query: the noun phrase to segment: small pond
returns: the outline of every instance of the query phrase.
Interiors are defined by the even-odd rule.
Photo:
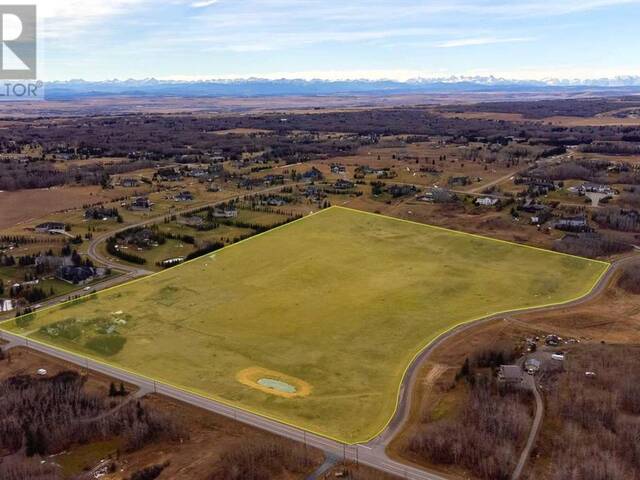
[[[284,382],[273,379],[267,378],[262,378],[257,381],[259,385],[286,393],[296,393],[296,388],[293,386]]]

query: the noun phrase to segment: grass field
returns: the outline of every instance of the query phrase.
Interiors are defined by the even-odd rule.
[[[456,325],[497,312],[568,301],[587,294],[607,268],[607,264],[341,208],[335,207],[156,275],[91,296],[86,300],[41,312],[28,322],[9,321],[2,328],[143,374],[346,442],[364,442],[382,429],[395,411],[399,383],[413,357],[434,338]],[[281,373],[275,380],[311,386],[306,395],[286,398],[240,382],[237,375],[248,368]]]

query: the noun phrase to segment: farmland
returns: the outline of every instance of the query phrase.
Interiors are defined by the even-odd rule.
[[[79,353],[346,442],[363,442],[381,430],[394,412],[400,381],[413,356],[434,338],[458,324],[502,311],[565,302],[587,294],[606,269],[607,264],[335,207],[157,275],[4,324],[6,330]],[[292,398],[272,394],[238,381],[237,374],[248,369],[264,369],[273,380],[309,386],[307,393]]]

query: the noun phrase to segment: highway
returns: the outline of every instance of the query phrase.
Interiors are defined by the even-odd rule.
[[[453,336],[484,323],[519,314],[548,311],[580,305],[593,299],[603,292],[617,271],[624,266],[639,259],[636,254],[616,260],[589,294],[579,299],[560,305],[503,313],[458,326],[429,344],[414,360],[406,372],[399,390],[398,405],[393,417],[383,432],[366,444],[349,445],[323,437],[200,395],[130,372],[6,332],[0,332],[0,337],[10,342],[10,346],[24,346],[70,362],[87,369],[136,385],[144,391],[153,392],[187,403],[293,440],[299,441],[323,451],[329,456],[349,461],[354,461],[409,480],[442,480],[446,477],[396,461],[387,455],[386,448],[390,442],[403,428],[409,417],[410,407],[421,366],[437,348]],[[128,276],[136,277],[146,272],[136,267],[124,266],[99,254],[97,246],[116,232],[110,232],[92,240],[88,254],[95,260],[112,268],[126,271]],[[282,188],[278,187],[236,196],[211,204],[211,206],[226,202],[234,198],[240,199],[258,193],[262,193]],[[133,225],[128,225],[117,231],[156,222],[163,219],[164,215]],[[200,205],[179,213],[187,213],[204,207]],[[526,463],[526,456],[520,468]]]

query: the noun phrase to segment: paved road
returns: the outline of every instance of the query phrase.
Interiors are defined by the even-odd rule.
[[[10,341],[14,345],[23,345],[78,365],[136,385],[140,388],[170,397],[234,419],[239,421],[306,444],[343,459],[355,461],[394,475],[411,480],[444,480],[441,476],[391,459],[386,452],[387,445],[402,429],[409,416],[410,405],[420,368],[437,347],[451,337],[478,325],[511,315],[508,312],[467,324],[462,325],[441,336],[422,351],[411,364],[401,384],[397,409],[393,418],[382,434],[366,444],[348,445],[278,422],[166,384],[101,363],[5,332],[0,332],[0,337]],[[511,312],[512,315],[526,313],[547,311],[574,306],[590,301],[604,291],[613,275],[622,267],[637,260],[638,256],[632,255],[616,261],[601,279],[596,287],[586,296],[580,299],[557,306],[536,308],[518,312]],[[147,224],[158,219],[150,219],[140,224]],[[119,264],[113,268],[122,268]]]
[[[417,383],[420,368],[433,352],[446,341],[452,337],[482,324],[506,317],[520,314],[549,311],[576,306],[588,302],[600,295],[608,287],[609,282],[619,269],[629,264],[640,260],[640,255],[634,254],[615,261],[599,282],[588,295],[577,300],[556,306],[534,308],[522,311],[504,313],[490,316],[480,320],[458,326],[440,337],[426,347],[414,360],[407,371],[401,385],[396,413],[387,427],[380,435],[366,445],[371,448],[381,456],[387,457],[386,448],[389,444],[403,429],[409,417],[411,401],[413,397],[414,388]]]
[[[519,173],[525,169],[519,168],[510,173],[492,181],[487,183],[476,186],[468,191],[469,194],[479,193],[494,186],[496,186],[510,179],[515,176]]]
[[[122,275],[117,275],[108,279],[90,285],[90,290],[85,290],[84,289],[74,291],[67,294],[49,299],[40,303],[37,309],[38,310],[54,306],[55,305],[66,302],[69,298],[75,295],[82,296],[93,292],[107,289],[124,283],[146,273],[142,274],[138,271],[132,271]],[[15,316],[15,310],[13,311],[0,313],[0,323],[9,319]],[[117,268],[122,269],[119,265]]]
[[[328,454],[343,460],[355,461],[410,480],[445,480],[438,476],[416,468],[410,467],[386,458],[381,458],[371,447],[360,445],[346,445],[264,417],[203,397],[163,383],[67,352],[5,332],[0,332],[0,338],[10,341],[12,346],[24,346],[77,365],[88,370],[97,372],[137,386],[142,389],[169,397],[271,432],[275,434],[301,442],[324,451]]]
[[[526,374],[525,377],[525,382],[534,395],[536,406],[535,415],[524,450],[522,451],[516,467],[512,475],[511,480],[518,480],[522,474],[524,468],[529,458],[541,427],[544,414],[544,403],[537,386],[535,376]]]

